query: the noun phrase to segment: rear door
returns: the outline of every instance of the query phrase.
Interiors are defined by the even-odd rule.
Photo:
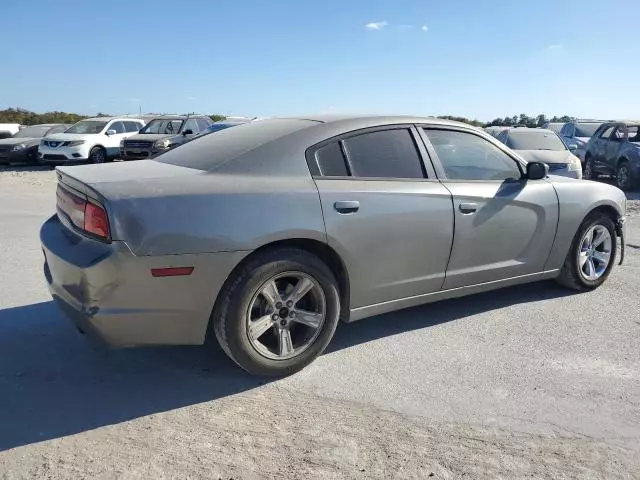
[[[403,125],[361,130],[324,142],[307,151],[307,160],[319,190],[329,243],[344,259],[350,278],[351,309],[438,291],[442,288],[453,237],[453,210],[450,192],[436,179],[432,165],[422,161],[426,153],[423,145],[417,142],[417,130],[412,126]]]
[[[446,273],[445,289],[468,286],[516,277],[529,276],[542,272],[554,239],[558,220],[558,200],[552,184],[545,180],[532,181],[523,178],[523,166],[514,159],[506,148],[474,132],[452,128],[432,128],[426,127],[422,130],[429,153],[435,161],[436,169],[443,183],[452,194],[455,219],[455,230],[451,256]]]

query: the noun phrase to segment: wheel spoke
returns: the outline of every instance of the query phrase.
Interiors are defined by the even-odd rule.
[[[588,251],[581,251],[579,255],[579,261],[580,267],[584,267],[584,266],[588,259],[589,258]]]
[[[293,352],[293,348],[291,336],[289,329],[283,328],[279,330],[278,340],[279,342],[279,356],[285,356],[290,354]]]
[[[589,257],[586,263],[586,273],[587,277],[592,277],[595,273],[595,266],[593,260],[590,258]]]
[[[287,299],[287,303],[291,301],[294,307],[314,286],[314,283],[309,279],[303,276],[297,283],[293,290],[290,294]]]
[[[249,326],[249,335],[251,339],[256,340],[258,339],[267,331],[273,326],[273,321],[270,315],[267,315],[253,321],[252,320]]]
[[[320,325],[324,317],[322,313],[311,312],[303,310],[295,310],[295,317],[291,319],[293,321],[297,323],[303,324],[312,328],[317,329]]]
[[[602,228],[599,228],[594,230],[594,237],[592,243],[593,247],[597,247],[600,245],[607,239],[608,233],[606,229]]]
[[[596,260],[602,264],[608,264],[610,257],[611,254],[609,252],[605,252],[595,251],[592,256],[592,258]]]
[[[282,301],[276,285],[275,281],[271,281],[266,284],[261,293],[267,301],[271,307],[271,308],[276,309],[276,304]]]

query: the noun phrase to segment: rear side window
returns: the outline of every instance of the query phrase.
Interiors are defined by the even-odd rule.
[[[321,176],[336,177],[347,176],[349,175],[345,159],[339,142],[333,142],[318,149],[315,154],[315,160]]]
[[[351,168],[351,172],[354,177],[385,178],[399,178],[408,179],[425,177],[423,170],[422,163],[411,133],[408,129],[395,129],[366,133],[344,139],[343,144]]]

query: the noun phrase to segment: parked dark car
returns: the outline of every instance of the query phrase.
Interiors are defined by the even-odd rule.
[[[22,129],[10,138],[0,139],[0,164],[38,164],[38,147],[42,138],[55,133],[61,133],[68,129],[71,125],[65,124],[42,124],[40,125],[28,126]]]
[[[618,187],[622,189],[628,189],[638,186],[640,181],[640,122],[609,122],[604,124],[594,133],[587,146],[585,157],[584,179],[596,179],[601,175],[615,175]]]
[[[136,160],[150,158],[183,144],[201,133],[206,131],[213,122],[210,117],[203,115],[183,116],[164,116],[153,119],[137,134],[122,141],[120,145],[120,155],[123,160]]]

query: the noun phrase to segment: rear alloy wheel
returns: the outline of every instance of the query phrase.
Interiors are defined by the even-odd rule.
[[[90,152],[89,156],[89,160],[93,163],[105,163],[107,159],[106,151],[103,148],[99,147],[94,147]]]
[[[590,157],[585,158],[585,162],[583,174],[583,179],[588,180],[597,180],[598,176],[595,173],[593,169],[593,163]]]
[[[626,161],[622,161],[619,165],[616,173],[616,177],[617,185],[620,189],[625,190],[632,188],[634,182],[633,176],[631,170],[630,164]]]
[[[222,348],[237,364],[250,373],[263,376],[279,376],[288,375],[302,369],[322,353],[332,338],[338,322],[340,306],[337,284],[330,269],[316,256],[302,250],[287,248],[259,254],[244,266],[220,295],[222,300],[214,313],[213,324],[215,333]]]
[[[567,287],[578,291],[595,289],[603,283],[609,275],[615,262],[617,247],[615,226],[613,220],[608,216],[602,213],[597,213],[585,218],[575,237],[560,274],[558,282]]]

